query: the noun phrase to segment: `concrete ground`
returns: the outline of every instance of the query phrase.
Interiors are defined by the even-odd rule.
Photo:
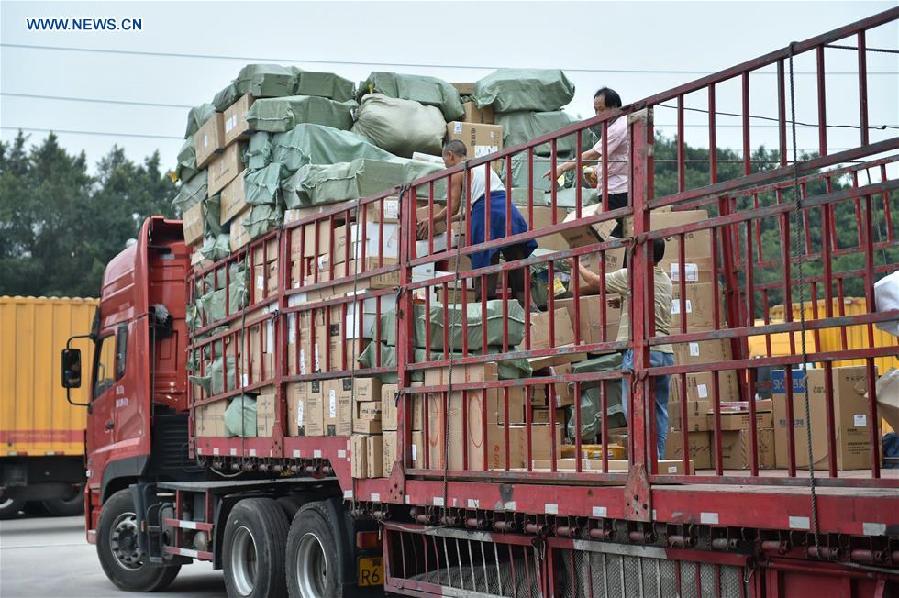
[[[31,517],[23,516],[17,519],[0,522],[0,595],[4,598],[56,597],[63,598],[102,598],[111,597],[126,598],[142,595],[159,597],[163,596],[222,597],[226,595],[221,571],[213,571],[211,563],[199,562],[183,567],[175,581],[165,592],[150,594],[132,594],[121,592],[105,577],[96,555],[95,547],[85,541],[82,517]]]

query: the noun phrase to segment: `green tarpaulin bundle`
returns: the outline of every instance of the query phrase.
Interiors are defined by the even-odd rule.
[[[481,303],[467,304],[466,331],[469,350],[478,351],[482,348],[484,323],[487,327],[487,345],[491,347],[502,347],[504,328],[508,326],[508,346],[511,351],[523,341],[525,332],[525,311],[517,300],[491,300],[487,302],[485,318]],[[425,305],[419,304],[415,305],[414,332],[414,342],[416,347],[423,348],[428,344],[427,329],[430,328],[430,349],[444,351],[444,338],[445,316],[449,330],[449,343],[452,351],[461,351],[463,347],[462,306],[458,304],[448,305],[445,313],[443,304],[432,303],[426,320]],[[392,311],[382,315],[382,331],[388,344],[396,345],[396,314]]]
[[[200,386],[205,391],[207,395],[215,395],[237,389],[236,364],[236,358],[232,356],[228,356],[227,361],[227,388],[225,384],[225,361],[221,356],[207,363],[204,375],[195,375],[189,377],[189,381]]]
[[[372,72],[364,82],[360,84],[359,93],[360,97],[365,94],[381,94],[394,98],[414,101],[421,104],[438,107],[446,121],[457,121],[462,119],[464,115],[460,94],[453,85],[435,77],[388,72]]]
[[[600,386],[604,387],[607,409],[607,427],[623,427],[627,425],[622,403],[621,380],[616,380],[585,382],[581,384],[581,439],[585,442],[594,442],[601,431],[601,408]],[[578,374],[619,370],[622,364],[622,355],[616,352],[593,359],[573,364],[571,373]],[[567,433],[568,437],[575,438],[574,407],[571,405]]]
[[[272,156],[272,134],[264,131],[253,133],[250,137],[247,150],[245,156],[248,170],[252,172],[264,168],[270,164]]]
[[[200,314],[204,317],[205,325],[209,325],[235,313],[247,305],[248,294],[246,281],[241,277],[230,282],[227,289],[227,296],[224,288],[203,294],[197,301],[197,307]]]
[[[225,430],[227,435],[233,437],[253,437],[257,436],[257,409],[256,398],[251,395],[245,394],[241,394],[230,399],[229,403],[224,415]]]
[[[290,209],[306,206],[332,204],[377,194],[403,183],[405,174],[403,165],[398,162],[375,160],[356,160],[349,162],[342,162],[334,164],[306,164],[283,183],[282,190],[286,208]]]
[[[497,114],[495,120],[496,124],[503,127],[503,147],[510,147],[528,142],[544,135],[554,132],[577,121],[562,110],[546,112],[516,112]],[[576,135],[572,134],[558,139],[556,143],[557,155],[561,158],[573,157],[577,143]],[[542,156],[551,156],[551,145],[547,143],[534,148],[535,154]]]
[[[355,90],[352,82],[334,73],[328,72],[319,72],[301,71],[297,76],[297,84],[293,93],[299,95],[305,95],[320,96],[341,102],[354,99]]]
[[[433,155],[441,155],[442,142],[446,134],[446,122],[439,109],[433,106],[427,106],[413,101],[389,97],[382,94],[370,94],[364,96],[360,105],[356,112],[356,122],[352,128],[353,132],[369,140],[377,146],[399,156],[410,158],[416,151]]]
[[[214,97],[213,104],[216,111],[223,112],[243,95],[248,93],[258,98],[286,96],[295,93],[298,69],[274,64],[250,64],[243,67],[239,73],[237,78],[232,81]]]
[[[282,164],[287,172],[294,172],[308,164],[335,164],[341,162],[348,162],[359,159],[392,160],[396,157],[389,152],[376,146],[366,139],[350,131],[314,124],[300,124],[286,132],[273,135],[272,142],[271,160]]]
[[[204,236],[212,236],[219,235],[222,231],[220,223],[220,193],[203,200],[204,230]]]
[[[352,113],[357,105],[354,101],[337,102],[320,96],[300,95],[259,99],[254,102],[247,114],[246,119],[251,129],[276,133],[285,132],[302,123],[311,123],[343,129],[350,129],[353,123]]]
[[[276,204],[279,196],[280,182],[282,170],[281,164],[277,162],[272,162],[267,166],[259,170],[251,172],[245,175],[245,193],[246,203],[253,205],[272,205]]]
[[[377,343],[370,343],[359,357],[359,362],[362,368],[396,368],[396,346],[380,342],[380,364],[376,364],[378,347]],[[533,373],[527,360],[507,360],[497,362],[499,379],[518,379],[528,377]],[[414,362],[419,363],[443,359],[443,353],[431,350],[429,354],[422,348],[415,348],[414,353]],[[394,371],[375,376],[385,383],[396,383],[397,375]],[[410,373],[411,380],[415,382],[421,382],[425,379],[422,369]],[[502,348],[488,347],[488,353],[502,353]],[[462,353],[455,353],[453,358],[462,359]],[[469,355],[479,355],[479,351],[471,350]]]
[[[196,165],[196,155],[193,136],[186,138],[177,157],[177,163],[174,171],[177,179],[182,181],[189,180],[198,172]]]
[[[243,225],[251,239],[255,239],[263,235],[269,231],[280,227],[283,220],[283,209],[280,204],[276,205],[263,205],[253,205]]]
[[[570,103],[575,91],[574,86],[561,70],[537,69],[499,69],[476,83],[473,96],[478,106],[483,107],[492,105],[496,113],[523,111],[555,111]]]
[[[230,240],[228,234],[220,234],[205,237],[204,242],[201,248],[201,253],[205,259],[215,261],[227,258],[230,253]]]
[[[205,198],[207,193],[207,171],[201,170],[194,176],[180,185],[178,192],[171,202],[176,212],[182,214]]]
[[[196,131],[215,113],[215,105],[206,103],[190,109],[184,136],[187,139],[191,139]]]

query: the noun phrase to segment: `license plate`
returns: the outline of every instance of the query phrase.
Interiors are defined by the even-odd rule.
[[[363,587],[383,585],[383,570],[382,557],[360,557],[358,560],[358,586]]]

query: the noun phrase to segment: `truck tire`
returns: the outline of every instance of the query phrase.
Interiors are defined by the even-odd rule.
[[[222,557],[225,585],[229,597],[260,598],[283,598],[287,596],[284,569],[285,550],[288,528],[288,521],[280,504],[269,498],[252,498],[239,501],[229,513],[224,536]]]
[[[10,519],[16,517],[21,510],[25,507],[25,502],[24,500],[7,497],[0,500],[0,520]]]
[[[70,496],[64,496],[42,501],[44,507],[51,516],[74,516],[83,514],[84,506],[83,486],[80,485],[75,488]]]
[[[355,590],[355,585],[351,588],[345,585],[342,573],[351,557],[349,549],[329,522],[329,511],[324,502],[312,502],[303,506],[294,517],[287,540],[287,551],[286,560],[288,593],[291,598],[343,598]]]
[[[130,490],[126,489],[115,493],[103,505],[98,525],[96,545],[99,559],[106,575],[119,589],[127,591],[153,592],[165,589],[176,578],[181,565],[155,566],[142,559],[137,547],[136,511]]]

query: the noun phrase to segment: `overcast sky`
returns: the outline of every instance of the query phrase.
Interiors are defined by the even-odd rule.
[[[577,90],[570,112],[584,116],[592,115],[592,94],[598,86],[613,86],[627,103],[887,9],[895,2],[732,2],[454,3],[420,2],[409,3],[115,2],[5,2],[0,3],[3,45],[0,49],[0,119],[4,141],[15,136],[15,127],[159,136],[155,139],[59,132],[62,144],[72,152],[84,150],[92,164],[117,143],[132,159],[141,159],[158,147],[166,167],[173,166],[185,125],[187,108],[136,106],[15,97],[7,94],[29,94],[191,106],[210,100],[248,60],[292,64],[310,70],[333,70],[358,83],[372,70],[391,70],[434,75],[452,81],[475,81],[497,66],[566,68]],[[858,78],[855,52],[827,50],[828,121],[834,124],[858,124]],[[868,53],[870,124],[899,125],[899,54]],[[142,19],[141,31],[28,31],[25,19],[32,17],[129,17]],[[751,76],[751,113],[776,116],[774,77],[767,73]],[[798,121],[816,122],[814,76],[797,74]],[[9,44],[208,55],[213,58],[148,56],[13,47]],[[894,22],[868,35],[868,47],[897,48],[899,26]],[[738,80],[719,89],[718,110],[740,112]],[[720,118],[719,144],[740,149],[738,119]],[[774,123],[754,122],[751,145],[776,146]],[[857,145],[858,133],[855,129],[833,129],[828,137],[831,150]],[[691,115],[687,142],[706,146],[705,115]],[[659,108],[655,118],[659,127],[674,123],[674,111]],[[799,137],[800,148],[816,148],[817,134],[809,130]],[[872,140],[897,136],[894,130],[872,132]],[[808,73],[814,63],[798,61],[795,70]],[[688,100],[688,105],[706,107],[704,96]],[[32,142],[46,137],[45,132],[31,132]],[[407,66],[372,65],[364,63],[403,63]]]

